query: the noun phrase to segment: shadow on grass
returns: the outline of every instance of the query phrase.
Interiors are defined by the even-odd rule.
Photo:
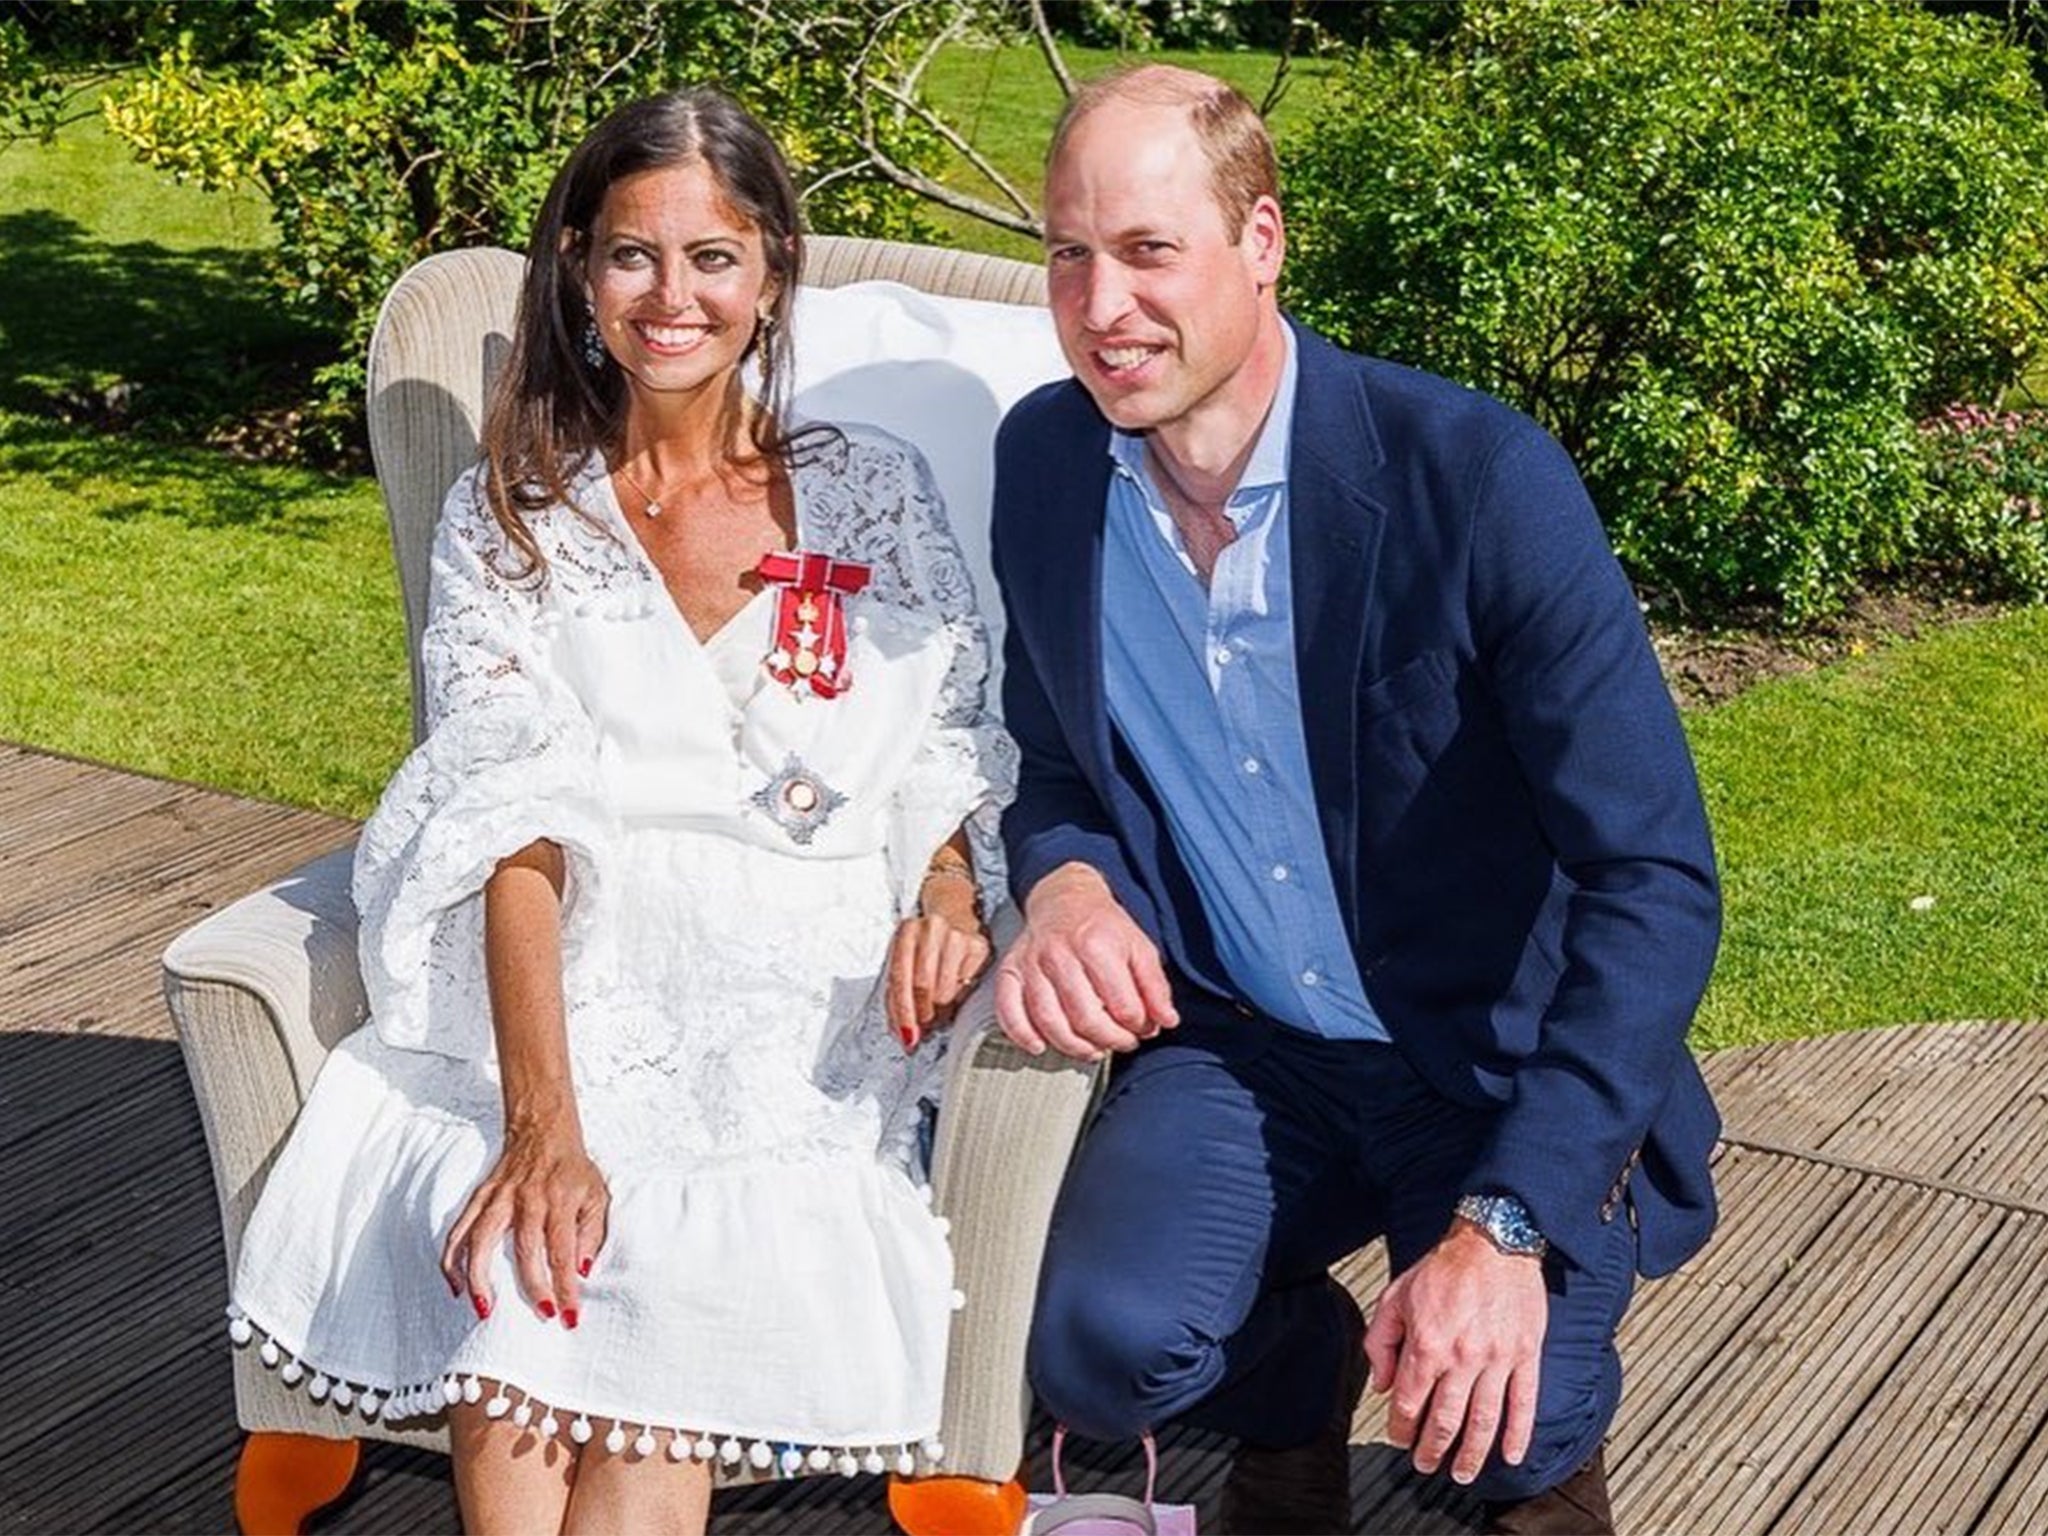
[[[150,515],[174,517],[197,529],[242,528],[312,540],[327,539],[352,512],[361,482],[303,468],[238,461],[213,448],[161,440],[148,434],[111,432],[102,427],[0,411],[0,479],[31,476],[77,502],[81,511],[111,522],[126,522]]]
[[[0,215],[0,333],[10,364],[0,375],[0,409],[168,437],[193,438],[267,403],[285,403],[302,391],[308,372],[332,356],[332,339],[282,307],[262,279],[263,253],[222,248],[175,251],[150,241],[108,244],[62,213],[44,207]]]

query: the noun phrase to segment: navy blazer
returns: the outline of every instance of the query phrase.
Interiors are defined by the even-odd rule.
[[[1711,842],[1688,749],[1629,587],[1567,454],[1530,419],[1489,398],[1413,369],[1345,353],[1297,325],[1299,382],[1289,467],[1289,540],[1303,725],[1328,862],[1364,989],[1399,1050],[1446,1097],[1502,1110],[1471,1188],[1516,1193],[1566,1259],[1592,1254],[1603,1221],[1634,1219],[1643,1274],[1667,1273],[1700,1248],[1715,1222],[1708,1162],[1720,1120],[1684,1041],[1719,942],[1719,900]],[[1101,648],[1102,531],[1109,474],[1108,423],[1071,379],[1039,389],[1012,409],[998,433],[993,522],[995,565],[1008,613],[1003,714],[1022,751],[1022,786],[1003,823],[1016,896],[1071,859],[1095,866],[1186,984],[1232,998],[1196,893],[1143,773],[1107,718]]]

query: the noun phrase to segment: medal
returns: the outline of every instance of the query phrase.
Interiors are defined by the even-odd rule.
[[[752,803],[766,813],[799,845],[808,845],[815,833],[847,799],[845,795],[833,789],[804,764],[795,753],[789,753],[779,771],[750,797]]]
[[[764,579],[779,586],[772,625],[770,649],[763,662],[768,674],[799,698],[811,695],[830,699],[850,688],[846,665],[847,629],[842,596],[860,592],[872,577],[869,565],[835,559],[818,553],[797,550],[764,555],[756,570]]]

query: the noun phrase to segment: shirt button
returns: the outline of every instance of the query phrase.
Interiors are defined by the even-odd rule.
[[[1215,653],[1215,660],[1220,665],[1228,664],[1232,658],[1232,651],[1228,645],[1218,647]]]
[[[1271,870],[1271,878],[1276,881],[1283,882],[1289,878],[1289,868],[1284,863],[1274,864]]]
[[[1302,984],[1309,987],[1313,987],[1319,984],[1321,978],[1319,972],[1313,969],[1303,971],[1301,975]]]
[[[1254,756],[1247,756],[1242,762],[1243,771],[1248,775],[1258,775],[1262,770],[1262,763]]]

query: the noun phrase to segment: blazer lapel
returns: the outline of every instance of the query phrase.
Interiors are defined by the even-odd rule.
[[[1099,788],[1106,788],[1113,775],[1103,667],[1102,638],[1103,529],[1110,473],[1107,426],[1091,407],[1086,410],[1088,425],[1056,464],[1047,465],[1038,513],[1046,522],[1039,548],[1078,559],[1075,565],[1049,559],[1038,567],[1037,609],[1043,616],[1046,652],[1063,654],[1073,664],[1047,667],[1041,680],[1058,717],[1085,725],[1089,758],[1078,765]]]
[[[1373,424],[1360,371],[1351,358],[1296,324],[1299,379],[1290,451],[1288,512],[1295,648],[1306,747],[1329,866],[1349,929],[1356,935],[1358,877],[1357,693],[1368,614],[1386,511],[1365,489],[1385,458]]]

